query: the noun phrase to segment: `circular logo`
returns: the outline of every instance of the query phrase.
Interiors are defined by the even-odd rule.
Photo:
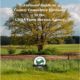
[[[45,66],[46,66],[46,59],[44,57],[40,56],[39,56],[35,58],[34,61],[34,65],[32,66],[37,66],[35,67],[41,68]]]

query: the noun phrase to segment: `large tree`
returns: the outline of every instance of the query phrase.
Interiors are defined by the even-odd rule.
[[[60,5],[53,0],[28,0],[28,1],[24,3],[23,5],[19,5],[17,4],[13,9],[13,17],[10,17],[8,21],[5,22],[5,27],[6,25],[8,29],[12,31],[11,32],[12,36],[14,36],[14,38],[18,36],[24,37],[23,38],[24,41],[25,39],[25,43],[29,45],[34,44],[36,44],[38,47],[38,51],[42,50],[43,49],[43,45],[47,42],[48,39],[49,41],[49,38],[54,37],[64,37],[70,35],[72,35],[74,33],[73,29],[74,25],[74,21],[70,20],[70,16],[71,17],[67,10],[63,12],[64,11],[41,11],[43,12],[39,11],[30,11],[27,9],[33,9],[31,10],[38,9],[62,9],[62,7],[57,5]],[[49,19],[51,20],[52,19],[66,19],[62,21],[56,20],[58,21],[39,21],[36,19],[47,19],[45,20]],[[15,17],[16,19],[19,18],[35,19],[37,20],[35,21],[29,21],[25,19],[22,20],[24,21],[18,21],[16,20],[15,22]],[[54,4],[57,6],[50,6],[44,7],[40,6],[43,4],[43,5],[45,4],[49,4],[54,5]],[[32,7],[30,6],[28,7],[24,6],[25,3],[25,5],[31,4],[35,6]],[[17,11],[17,10],[21,9],[19,10],[24,9],[27,11]],[[44,14],[46,16],[40,16],[40,14]],[[36,7],[35,5],[37,4],[41,5]]]

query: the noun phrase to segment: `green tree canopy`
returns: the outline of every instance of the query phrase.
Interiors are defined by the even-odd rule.
[[[49,38],[54,37],[64,37],[70,35],[72,35],[74,33],[73,29],[74,25],[74,21],[70,20],[70,16],[71,17],[67,10],[63,12],[64,11],[49,11],[49,9],[53,9],[51,10],[56,9],[62,9],[62,7],[57,5],[60,5],[53,0],[28,0],[28,1],[23,4],[23,5],[19,5],[17,4],[13,9],[13,16],[9,18],[10,19],[5,22],[5,27],[6,25],[8,29],[12,31],[11,32],[12,36],[21,36],[25,39],[25,43],[29,45],[31,44],[35,44],[38,45],[38,50],[39,52],[42,48],[43,50],[43,46]],[[50,19],[50,20],[54,19],[65,19],[65,22],[64,20],[62,21],[38,21],[38,19],[47,19],[45,20]],[[56,6],[41,7],[41,6],[41,4],[49,4],[53,5],[55,4]],[[37,5],[39,4],[40,6],[36,7],[36,6],[31,7],[29,6],[28,7],[24,6],[24,5],[28,5],[28,4]],[[23,18],[23,21],[15,21],[17,20],[14,20],[18,18]],[[44,10],[48,9],[47,11],[38,11],[38,9],[46,9]],[[36,19],[36,21],[29,21],[29,19]],[[32,10],[37,9],[37,11],[29,11],[30,8]],[[18,11],[16,10],[20,10],[23,9],[27,11]],[[44,14],[46,16],[40,16],[40,14]]]

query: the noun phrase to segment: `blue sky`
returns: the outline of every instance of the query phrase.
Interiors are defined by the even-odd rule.
[[[26,1],[28,0],[1,0],[1,6],[0,10],[1,16],[0,15],[1,20],[0,29],[0,35],[4,35],[9,36],[10,34],[10,30],[4,29],[6,28],[2,25],[4,24],[6,20],[8,20],[11,15],[12,17],[12,9],[15,5],[16,6],[17,3],[22,4]],[[68,9],[68,11],[71,15],[73,20],[74,20],[76,26],[74,27],[75,33],[74,35],[79,36],[80,34],[79,35],[80,25],[80,0],[54,0],[57,2],[62,6],[67,9]]]

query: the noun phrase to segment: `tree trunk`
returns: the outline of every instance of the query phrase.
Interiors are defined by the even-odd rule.
[[[39,52],[43,49],[43,45],[37,45],[38,47],[38,52]]]

